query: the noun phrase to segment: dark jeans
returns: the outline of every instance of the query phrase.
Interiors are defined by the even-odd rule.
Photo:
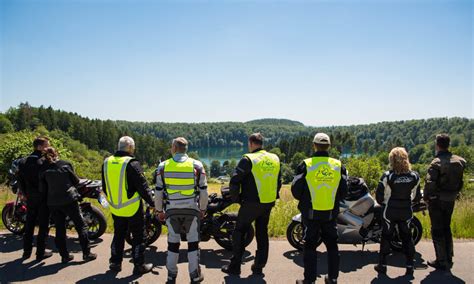
[[[268,231],[268,226],[270,214],[274,204],[249,203],[245,203],[241,205],[238,213],[238,217],[235,230],[232,236],[233,240],[233,257],[232,255],[230,266],[239,269],[242,262],[242,258],[245,250],[245,236],[248,231],[254,220],[255,222],[257,249],[254,263],[257,268],[263,268],[266,264],[268,257],[269,244]]]
[[[83,254],[87,254],[90,252],[89,245],[88,232],[88,228],[83,219],[79,206],[77,202],[73,202],[68,205],[60,206],[51,206],[52,216],[55,223],[56,232],[55,243],[57,248],[59,252],[62,257],[67,257],[69,253],[68,252],[66,242],[66,215],[71,219],[78,234],[79,240],[82,250]]]
[[[405,254],[406,258],[406,266],[413,266],[414,260],[415,249],[410,228],[411,219],[407,220],[391,220],[383,219],[382,236],[380,247],[380,251],[379,260],[380,264],[386,265],[386,258],[391,252],[390,243],[394,235],[395,231],[395,227],[398,227],[399,236],[402,242],[402,249]]]
[[[138,210],[132,217],[121,217],[112,215],[114,222],[114,234],[111,246],[111,252],[110,263],[118,264],[122,263],[125,240],[128,230],[132,233],[132,258],[135,265],[140,265],[144,263],[144,254],[145,250],[144,237],[145,230],[144,223],[144,215],[142,207],[141,205]]]
[[[46,243],[46,239],[48,235],[49,231],[49,210],[46,204],[46,200],[36,200],[32,199],[27,201],[27,212],[25,228],[24,236],[23,238],[24,244],[23,246],[24,252],[31,253],[33,244],[33,239],[34,231],[37,220],[38,220],[39,229],[36,241],[37,249],[36,254],[40,256],[44,254]]]
[[[431,200],[428,207],[431,223],[431,232],[435,250],[436,255],[436,259],[440,264],[444,265],[448,265],[452,263],[453,254],[453,242],[451,229],[450,227],[452,214],[454,209],[455,201],[451,201]]]
[[[338,240],[336,220],[325,221],[317,220],[311,220],[303,217],[303,223],[305,227],[304,238],[304,251],[303,255],[304,267],[304,279],[311,282],[316,280],[317,276],[317,244],[319,239],[321,238],[327,249],[328,261],[328,275],[330,279],[337,279],[339,272],[339,254],[337,240]]]

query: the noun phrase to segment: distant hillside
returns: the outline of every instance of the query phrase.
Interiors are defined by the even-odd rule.
[[[245,122],[246,124],[265,125],[276,125],[295,126],[305,126],[304,124],[298,121],[291,120],[287,119],[265,118],[263,119],[258,119]]]
[[[86,118],[76,113],[67,112],[43,107],[33,107],[26,103],[9,110],[4,114],[0,114],[0,133],[35,129],[43,125],[48,131],[60,130],[94,150],[111,152],[115,150],[118,138],[123,135],[133,136],[137,144],[137,158],[149,164],[155,164],[162,157],[169,156],[169,144],[172,139],[179,136],[185,136],[193,147],[213,147],[246,146],[248,135],[255,132],[261,132],[265,138],[267,147],[279,147],[290,159],[297,152],[310,152],[311,139],[316,132],[324,132],[330,135],[334,148],[340,153],[366,153],[371,155],[381,152],[385,152],[396,146],[403,146],[412,151],[410,156],[432,155],[432,145],[435,134],[443,132],[451,134],[453,146],[472,146],[474,142],[474,120],[466,118],[440,118],[374,123],[366,125],[339,126],[325,127],[308,127],[299,122],[285,119],[261,119],[245,122],[181,123],[112,121]]]

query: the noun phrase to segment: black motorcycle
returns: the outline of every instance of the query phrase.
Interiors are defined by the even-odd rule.
[[[18,235],[23,234],[25,228],[27,209],[26,197],[22,191],[17,187],[11,186],[12,190],[17,196],[15,201],[8,202],[2,210],[2,220],[6,228],[11,232]],[[93,240],[99,238],[105,231],[107,227],[107,222],[105,217],[101,210],[89,202],[84,202],[82,199],[79,205],[81,210],[84,220],[88,227],[88,233],[89,239]],[[106,200],[102,195],[101,181],[93,181],[85,179],[82,179],[77,187],[78,191],[82,198],[88,198],[97,199],[101,205],[105,208],[109,205]],[[66,228],[71,229],[75,226],[68,216],[66,219]],[[54,222],[50,217],[50,227],[54,227]]]
[[[235,229],[237,218],[237,213],[232,213],[224,212],[232,203],[228,187],[221,187],[221,196],[219,196],[215,193],[209,195],[209,201],[206,212],[202,220],[201,218],[200,231],[201,241],[209,241],[212,237],[222,247],[227,250],[232,250],[232,235]],[[160,221],[151,208],[146,207],[145,212],[145,242],[147,246],[156,241],[159,237],[162,230],[161,226],[166,224]],[[252,242],[255,232],[252,226],[245,237],[245,246],[248,246]],[[131,244],[131,235],[129,232],[126,237],[127,243]],[[185,241],[185,234],[182,234],[181,239]]]

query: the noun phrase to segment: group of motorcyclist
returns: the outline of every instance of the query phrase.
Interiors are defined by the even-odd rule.
[[[152,264],[145,264],[144,219],[142,200],[154,209],[160,220],[166,222],[168,229],[168,248],[166,263],[168,272],[167,283],[175,283],[178,272],[178,261],[181,236],[185,234],[188,245],[189,275],[192,284],[202,282],[204,277],[199,264],[199,233],[200,219],[204,216],[208,201],[206,173],[202,163],[187,156],[188,142],[184,137],[174,138],[171,147],[172,158],[160,163],[155,173],[156,184],[153,190],[149,187],[139,162],[134,158],[135,142],[130,136],[120,137],[117,152],[105,159],[102,168],[102,184],[109,203],[114,223],[114,236],[111,246],[110,271],[121,271],[125,238],[128,231],[132,234],[132,258],[134,265],[133,274],[143,274],[152,271]],[[376,201],[383,206],[383,227],[378,264],[374,268],[379,273],[385,274],[387,270],[386,258],[390,253],[390,242],[395,230],[400,234],[406,259],[406,275],[413,276],[415,250],[409,227],[413,214],[411,205],[413,201],[424,199],[428,206],[432,226],[431,231],[436,255],[436,259],[427,263],[434,268],[449,271],[453,264],[453,245],[450,223],[455,201],[463,185],[462,181],[466,160],[449,152],[450,139],[447,134],[437,134],[436,139],[436,157],[429,167],[423,196],[421,195],[419,174],[411,169],[407,151],[400,147],[393,148],[389,155],[390,170],[383,173],[376,191]],[[19,169],[19,182],[28,199],[28,211],[24,241],[24,258],[30,258],[32,251],[33,229],[38,218],[40,227],[37,239],[37,260],[44,259],[53,255],[45,247],[50,211],[56,224],[56,245],[64,263],[71,261],[73,257],[67,252],[64,220],[66,215],[72,219],[78,232],[84,260],[89,262],[97,257],[89,249],[87,230],[77,204],[75,188],[79,181],[70,163],[60,160],[55,149],[50,146],[48,137],[38,137],[33,142],[34,152],[21,161]],[[301,212],[305,228],[304,239],[304,278],[296,283],[314,283],[317,276],[317,241],[320,237],[328,250],[328,274],[325,278],[325,283],[337,283],[339,271],[339,255],[337,238],[336,218],[339,212],[339,202],[346,196],[348,173],[341,161],[329,157],[330,137],[323,133],[317,133],[313,140],[314,154],[300,163],[291,186],[292,195],[299,201],[298,208]],[[263,149],[264,137],[258,132],[248,137],[249,153],[244,155],[233,172],[230,182],[230,192],[233,201],[240,204],[236,227],[232,237],[233,255],[229,264],[222,267],[223,273],[240,275],[246,233],[255,220],[257,247],[254,263],[250,266],[253,274],[262,275],[269,253],[268,225],[271,211],[279,197],[281,185],[281,169],[279,157]]]
[[[75,173],[71,164],[67,161],[59,160],[58,152],[51,146],[47,137],[42,136],[36,138],[33,142],[34,152],[20,161],[19,166],[18,179],[20,188],[26,194],[28,207],[24,235],[23,256],[24,260],[32,255],[33,237],[35,225],[38,219],[39,229],[36,241],[37,248],[36,253],[36,259],[41,260],[52,256],[52,252],[46,250],[46,240],[49,230],[49,221],[50,213],[55,223],[56,229],[55,243],[64,264],[73,259],[73,255],[69,254],[66,245],[66,215],[72,220],[79,236],[84,261],[92,261],[98,256],[90,251],[87,231],[88,229],[83,219],[78,203],[80,197],[75,186],[79,185],[79,179]]]

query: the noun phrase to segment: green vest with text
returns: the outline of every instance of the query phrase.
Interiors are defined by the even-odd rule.
[[[111,212],[113,215],[123,217],[131,217],[137,212],[140,204],[140,198],[137,192],[129,199],[127,193],[128,184],[127,186],[126,168],[132,158],[128,156],[121,157],[111,156],[104,161],[104,177],[106,184],[106,189],[107,199],[109,203]]]
[[[266,152],[265,150],[261,150],[254,153],[248,153],[243,156],[247,157],[252,163],[252,169],[251,171],[255,181],[260,201],[260,203],[270,203],[275,202],[277,195],[278,182],[278,178],[280,170],[280,162],[278,156],[274,154]]]
[[[314,210],[324,211],[333,209],[340,180],[341,180],[341,161],[327,157],[313,157],[304,160],[307,170],[306,177],[306,181],[310,192],[313,211]]]
[[[173,194],[178,193],[182,195],[189,196],[195,195],[196,187],[195,180],[194,163],[194,159],[190,158],[183,162],[176,162],[172,157],[164,162],[164,180],[166,191],[171,199]]]

